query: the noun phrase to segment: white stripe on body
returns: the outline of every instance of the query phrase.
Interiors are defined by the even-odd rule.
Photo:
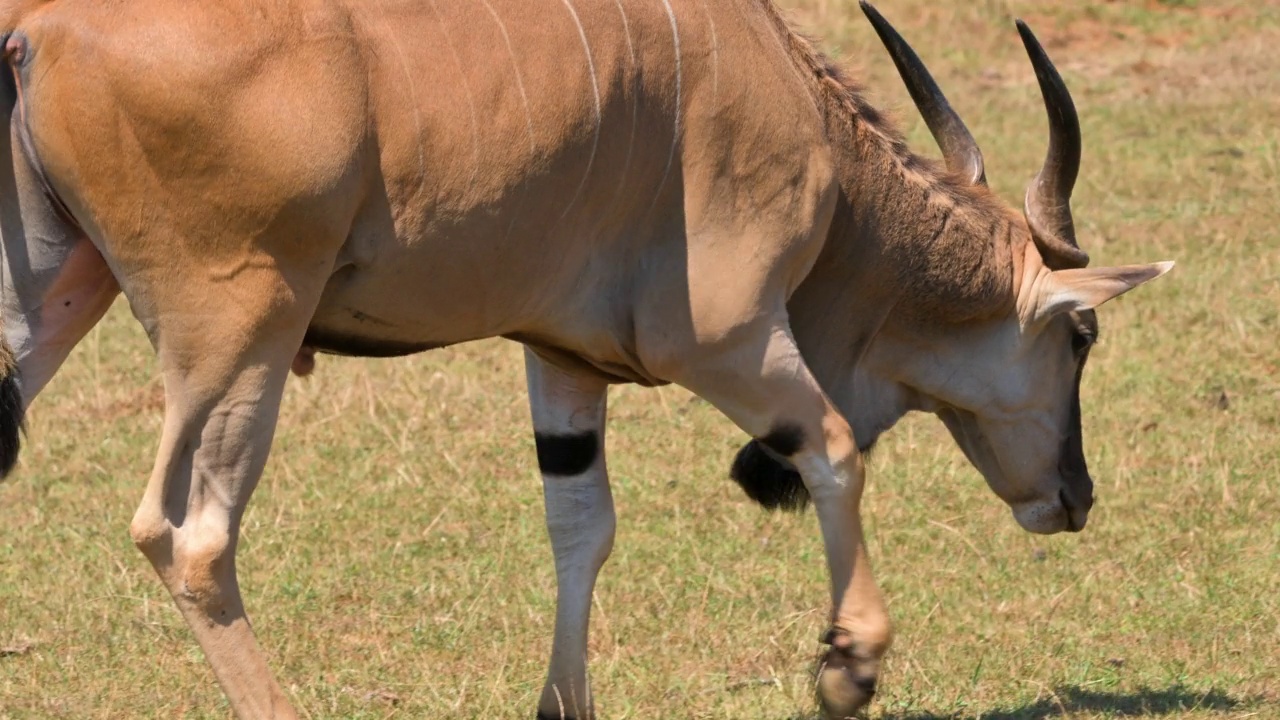
[[[374,13],[375,16],[382,18],[383,32],[395,51],[400,64],[401,70],[407,84],[412,107],[415,127],[415,136],[417,140],[417,154],[419,165],[419,176],[415,195],[422,192],[426,175],[423,125],[421,115],[419,99],[413,75],[410,71],[404,51],[391,28],[383,15]]]
[[[502,35],[509,55],[511,59],[513,72],[521,99],[525,115],[527,133],[529,140],[531,152],[536,152],[536,144],[531,109],[522,75],[518,66],[517,59],[506,25],[488,0],[481,0],[497,24]]]
[[[473,168],[471,182],[474,182],[479,173],[481,165],[481,151],[479,141],[479,127],[477,110],[473,94],[465,75],[465,66],[457,49],[449,36],[448,28],[435,0],[431,0],[432,8],[444,32],[444,39],[450,50],[458,70],[458,76],[461,81],[464,92],[467,98],[473,139]]]
[[[677,20],[669,0],[662,0],[670,22],[672,33],[675,58],[675,91],[674,122],[672,143],[662,179],[659,184],[649,211],[651,212],[657,204],[674,163],[676,151],[679,143],[681,127],[682,99],[682,64],[680,38]]]
[[[537,149],[532,117],[531,108],[512,42],[505,24],[489,0],[481,0],[497,24],[502,35],[509,55],[511,59],[513,73],[521,99],[526,121],[526,129],[529,141],[531,157],[536,156]],[[512,217],[504,234],[504,242],[509,237],[520,214],[518,210],[522,208],[528,193],[528,179],[522,181],[522,188],[521,199],[512,213]]]
[[[638,98],[633,97],[631,125],[627,151],[620,176],[618,189],[614,198],[610,205],[610,212],[604,214],[609,216],[612,210],[623,197],[628,173],[632,160],[638,124]],[[626,38],[630,62],[633,73],[637,62],[629,21],[621,0],[614,0],[620,13]]]
[[[719,60],[718,56],[719,48],[716,26],[713,17],[707,4],[707,0],[702,0],[701,4],[706,15],[711,37],[712,47],[712,98],[713,102],[718,96],[718,68]]]
[[[562,0],[573,18],[583,45],[591,75],[594,100],[594,110],[596,124],[591,152],[584,175],[572,199],[561,215],[561,219],[565,218],[576,203],[583,190],[590,175],[598,148],[602,123],[601,99],[596,70],[589,43],[585,31],[575,8],[570,0]]]

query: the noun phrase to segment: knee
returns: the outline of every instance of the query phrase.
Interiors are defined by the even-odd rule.
[[[158,513],[153,514],[141,508],[130,525],[130,535],[135,545],[151,562],[167,587],[177,600],[191,604],[204,610],[212,617],[228,614],[224,600],[235,594],[227,594],[234,583],[234,551],[229,532],[215,528],[200,528],[190,523],[177,529]]]
[[[134,545],[150,560],[158,566],[168,563],[172,552],[172,526],[159,510],[144,505],[138,509],[130,525],[129,532]]]
[[[861,454],[855,451],[840,457],[833,458],[832,465],[837,476],[844,486],[860,494],[865,481],[865,465]]]
[[[823,417],[822,426],[826,453],[834,467],[860,476],[863,471],[862,457],[851,427],[847,421],[832,409]]]
[[[222,606],[230,584],[234,583],[233,550],[229,533],[225,529],[196,527],[186,534],[174,545],[173,566],[175,570],[172,591],[184,599],[206,610],[211,615],[226,614]]]
[[[800,473],[807,496],[801,500],[811,499],[819,504],[844,500],[852,496],[856,500],[861,497],[865,474],[862,456],[858,451],[848,423],[832,412],[823,422],[820,430],[813,428],[807,431],[797,424],[777,424],[766,436],[758,438],[756,442],[776,457],[786,458]]]
[[[865,467],[862,454],[859,450],[850,426],[841,416],[832,412],[823,420],[823,426],[826,455],[831,466],[835,480],[844,495],[852,493],[855,499],[860,499],[865,481]]]
[[[792,460],[803,453],[808,453],[812,457],[824,458],[835,470],[862,475],[862,460],[850,426],[844,418],[834,411],[830,411],[823,417],[820,428],[808,427],[796,422],[776,422],[765,436],[756,438],[757,442],[764,446],[776,456]]]

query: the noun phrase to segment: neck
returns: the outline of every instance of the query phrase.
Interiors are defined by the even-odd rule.
[[[907,412],[931,405],[914,390],[908,369],[876,361],[878,345],[901,344],[902,339],[993,316],[1010,308],[1014,299],[1015,249],[1019,235],[1016,218],[986,187],[968,187],[931,164],[910,154],[895,133],[851,89],[839,94],[826,87],[829,137],[839,138],[834,149],[841,196],[824,249],[813,270],[793,296],[788,306],[798,345],[822,386],[853,426],[860,445],[866,448]]]

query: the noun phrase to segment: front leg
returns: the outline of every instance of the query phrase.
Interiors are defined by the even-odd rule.
[[[538,704],[538,720],[590,720],[594,713],[587,671],[588,626],[594,586],[598,573],[613,547],[616,519],[607,475],[603,443],[607,387],[600,379],[562,371],[526,349],[526,369],[538,460],[543,479],[547,526],[554,554],[557,580],[557,598],[555,630],[548,677]]]
[[[850,426],[830,402],[805,363],[784,320],[768,317],[739,331],[736,340],[716,346],[681,348],[671,354],[683,360],[673,379],[708,400],[775,454],[787,458],[797,469],[815,506],[824,543],[831,581],[832,625],[822,640],[832,646],[823,660],[817,687],[825,718],[843,720],[863,708],[873,697],[880,661],[891,643],[891,630],[886,606],[872,574],[863,533],[860,505],[865,481],[864,468]]]

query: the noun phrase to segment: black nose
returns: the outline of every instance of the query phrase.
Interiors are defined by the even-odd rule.
[[[1089,474],[1088,468],[1082,451],[1079,433],[1074,433],[1065,440],[1059,457],[1058,470],[1063,482],[1063,499],[1069,507],[1087,511],[1092,507],[1094,500],[1094,484]]]
[[[1066,529],[1070,532],[1078,532],[1083,529],[1086,517],[1094,502],[1094,497],[1092,493],[1092,483],[1086,476],[1084,484],[1068,482],[1059,490],[1059,500],[1065,512],[1067,525]],[[1086,492],[1077,496],[1074,490],[1082,488]],[[1079,514],[1080,520],[1076,521]]]
[[[1070,506],[1085,511],[1089,511],[1095,502],[1094,483],[1088,475],[1065,478],[1067,492],[1070,496]]]

